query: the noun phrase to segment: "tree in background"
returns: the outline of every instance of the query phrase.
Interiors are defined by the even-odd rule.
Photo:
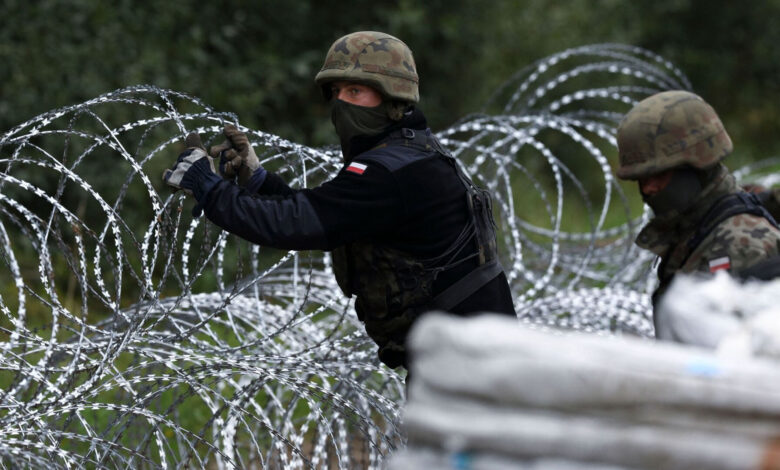
[[[352,2],[349,7],[335,8],[327,2],[251,2],[247,0],[154,2],[79,0],[5,0],[2,9],[4,23],[0,33],[0,60],[3,82],[0,98],[0,129],[5,130],[51,108],[77,103],[124,86],[146,83],[195,95],[218,110],[235,112],[243,124],[311,145],[334,143],[328,110],[312,80],[330,43],[339,36],[358,29],[384,30],[405,40],[415,52],[425,98],[421,104],[435,129],[445,127],[468,113],[479,111],[492,92],[515,71],[547,55],[571,47],[600,42],[619,42],[645,47],[676,63],[691,79],[695,91],[721,110],[728,129],[732,129],[738,151],[750,159],[779,153],[777,104],[780,92],[780,0],[750,3],[750,7],[725,0],[669,0],[654,2],[632,2],[620,0],[575,0],[564,2],[541,0],[480,2],[476,0]]]

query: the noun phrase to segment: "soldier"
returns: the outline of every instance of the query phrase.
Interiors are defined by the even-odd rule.
[[[188,137],[188,148],[164,177],[167,184],[192,193],[207,217],[215,224],[254,243],[285,249],[318,249],[331,251],[337,281],[346,296],[356,295],[355,309],[369,336],[377,343],[379,359],[390,367],[407,366],[405,342],[410,326],[424,311],[438,309],[465,316],[485,311],[516,315],[507,280],[498,261],[490,196],[473,184],[429,130],[423,113],[415,106],[419,99],[417,74],[411,50],[399,39],[384,33],[367,31],[348,34],[333,43],[315,80],[332,106],[332,121],[340,139],[344,165],[334,179],[314,189],[291,189],[280,177],[261,166],[246,136],[231,125],[225,127],[226,144],[211,148],[212,157],[221,159],[225,177],[237,176],[237,184],[217,176],[197,136]]]
[[[624,118],[618,127],[619,179],[637,180],[643,200],[653,209],[654,217],[639,233],[636,243],[661,257],[658,273],[660,284],[652,298],[655,304],[676,273],[709,272],[725,270],[738,275],[780,252],[780,232],[775,221],[754,195],[741,190],[728,170],[721,162],[733,149],[732,143],[715,111],[697,95],[684,91],[667,91],[650,96],[636,105]]]

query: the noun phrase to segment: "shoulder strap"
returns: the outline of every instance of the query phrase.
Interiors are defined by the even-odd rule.
[[[356,160],[371,161],[381,165],[391,172],[395,172],[408,165],[418,161],[423,157],[433,156],[436,151],[429,143],[431,139],[436,139],[432,135],[428,135],[429,131],[403,128],[392,132],[387,136],[376,146],[356,157]]]
[[[393,132],[376,147],[376,149],[394,145],[399,145],[416,148],[422,151],[435,151],[448,160],[455,168],[459,178],[467,190],[472,190],[476,187],[468,176],[465,175],[450,152],[442,146],[438,139],[430,131],[417,129],[402,128]]]
[[[780,255],[775,255],[753,265],[736,274],[742,279],[747,280],[749,279],[767,281],[780,277]]]
[[[776,228],[780,228],[775,220],[762,204],[755,194],[740,191],[736,193],[726,195],[717,200],[713,206],[705,215],[695,234],[687,243],[689,251],[692,253],[696,248],[712,231],[719,224],[730,217],[741,214],[749,214],[765,218],[768,221]]]
[[[498,276],[504,270],[496,258],[492,262],[484,264],[476,268],[441,292],[431,301],[431,308],[446,311],[448,311],[462,302],[473,294],[483,286]]]
[[[436,138],[431,135],[428,135],[427,129],[420,129],[402,128],[392,132],[375,147],[374,148],[376,149],[388,146],[399,145],[416,148],[420,150],[427,151],[435,150],[430,144],[430,140]]]

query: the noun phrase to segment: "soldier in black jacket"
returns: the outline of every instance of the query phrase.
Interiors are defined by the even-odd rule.
[[[331,251],[338,284],[347,296],[356,295],[356,312],[379,347],[379,357],[388,367],[408,366],[404,343],[411,324],[424,312],[435,309],[465,316],[488,311],[515,316],[509,285],[498,260],[490,199],[486,192],[474,186],[432,134],[421,111],[413,105],[419,100],[418,79],[410,49],[397,38],[378,32],[356,32],[335,41],[316,80],[332,104],[332,119],[340,139],[345,164],[335,178],[313,189],[292,189],[277,175],[262,168],[246,136],[231,125],[225,126],[226,143],[211,149],[212,156],[222,159],[225,177],[235,177],[238,184],[218,176],[198,139],[188,140],[188,148],[164,178],[168,184],[193,194],[208,219],[226,230],[257,244],[286,249],[317,249]]]

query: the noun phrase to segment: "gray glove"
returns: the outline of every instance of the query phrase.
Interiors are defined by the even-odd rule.
[[[226,137],[226,141],[219,145],[211,147],[209,152],[212,157],[219,160],[219,170],[224,179],[232,179],[237,177],[237,181],[240,186],[245,186],[250,179],[257,170],[262,169],[260,162],[253,149],[246,135],[231,124],[224,125],[223,133]]]
[[[187,195],[194,196],[198,203],[193,210],[193,216],[199,217],[208,194],[211,190],[220,180],[214,169],[213,161],[206,153],[197,133],[190,133],[185,140],[186,150],[178,156],[177,161],[172,168],[164,172],[163,181],[176,190],[183,190]]]

